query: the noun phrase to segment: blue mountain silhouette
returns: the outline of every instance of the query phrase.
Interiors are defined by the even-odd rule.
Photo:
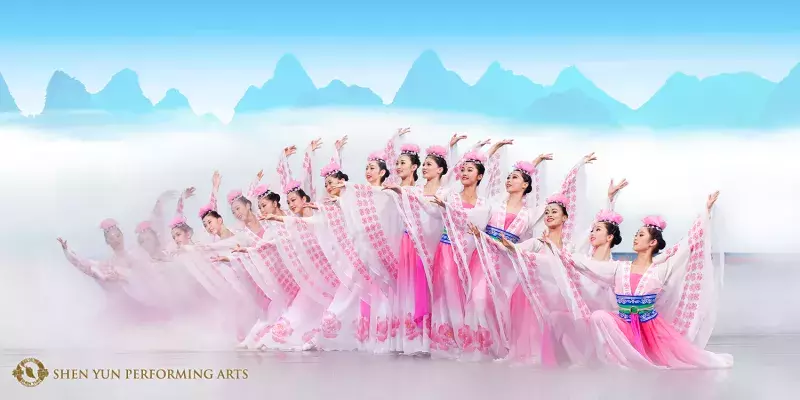
[[[618,101],[599,88],[590,80],[581,73],[576,66],[571,66],[561,71],[553,85],[547,88],[548,93],[559,93],[566,92],[577,89],[584,93],[588,97],[595,100],[608,109],[608,110],[615,119],[624,119],[628,117],[632,111],[628,106]]]
[[[723,74],[702,79],[678,73],[670,77],[657,93],[639,109],[633,119],[638,123],[660,128],[679,127],[744,127],[753,126],[759,122],[764,105],[775,84],[757,75],[750,73]]]
[[[370,89],[354,85],[348,86],[338,79],[330,82],[328,86],[319,89],[305,94],[301,96],[296,105],[300,107],[331,106],[345,106],[354,107],[358,106],[367,107],[382,106],[384,101]]]
[[[178,90],[173,88],[168,90],[163,98],[154,106],[155,110],[160,111],[191,111],[191,107],[188,99]]]
[[[778,84],[751,73],[723,74],[701,79],[680,73],[675,74],[639,109],[633,110],[611,97],[573,66],[563,69],[552,86],[543,86],[502,67],[499,62],[492,63],[474,86],[465,83],[458,74],[447,69],[434,51],[426,49],[412,64],[390,107],[478,114],[531,123],[585,126],[642,125],[658,128],[697,127],[738,128],[800,126],[800,63]],[[142,93],[138,75],[130,69],[124,69],[113,76],[102,90],[95,94],[89,93],[83,83],[60,70],[54,73],[47,86],[44,110],[37,120],[52,124],[101,123],[143,123],[168,121],[172,114],[162,111],[185,111],[189,122],[194,118],[199,122],[217,120],[208,116],[195,116],[186,97],[173,88],[154,106]],[[236,115],[285,107],[345,106],[352,107],[381,107],[382,99],[369,89],[333,80],[327,86],[317,89],[299,61],[292,54],[286,54],[277,63],[272,77],[260,87],[251,86],[236,106]],[[19,108],[0,74],[0,113],[19,116]]]
[[[445,68],[437,54],[431,50],[426,50],[414,62],[405,79],[395,96],[391,106],[402,108],[410,108],[443,111],[470,112],[475,110],[477,103],[469,85],[464,82],[458,74]]]
[[[19,109],[14,99],[11,94],[9,89],[1,73],[0,75],[0,113],[19,113]]]
[[[130,69],[124,69],[114,75],[106,86],[97,93],[92,95],[92,101],[93,109],[100,110],[112,113],[144,113],[153,111],[153,106],[149,99],[145,97],[140,86],[138,74]]]
[[[777,127],[793,125],[795,126],[800,125],[800,64],[797,64],[790,72],[774,89],[767,99],[761,119],[762,125]]]
[[[316,90],[315,85],[298,60],[292,54],[286,54],[278,61],[272,78],[260,88],[251,85],[235,107],[235,113],[258,112],[276,108],[296,106],[301,97]]]
[[[600,101],[591,97],[579,89],[575,88],[565,91],[553,92],[545,97],[534,101],[522,115],[521,119],[526,122],[548,125],[599,126],[617,126],[618,122],[611,111]]]
[[[91,95],[86,89],[85,85],[78,80],[68,75],[64,71],[56,70],[51,78],[46,89],[46,95],[44,108],[42,114],[46,114],[50,112],[76,111],[91,110],[93,105]]]
[[[492,116],[507,117],[517,116],[529,107],[536,100],[545,96],[546,92],[544,87],[521,75],[516,75],[512,71],[504,69],[499,62],[493,62],[482,76],[471,89],[472,93],[476,100],[478,112]]]

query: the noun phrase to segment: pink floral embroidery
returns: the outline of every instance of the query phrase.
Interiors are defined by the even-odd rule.
[[[258,342],[268,333],[270,333],[273,325],[267,325],[257,332],[256,336],[255,337],[255,341]]]
[[[488,354],[490,349],[494,342],[493,342],[490,331],[482,326],[479,325],[477,330],[475,334],[475,341],[477,342],[478,350],[484,354]]]
[[[342,250],[350,263],[356,270],[364,281],[368,283],[373,282],[370,273],[357,252],[354,243],[349,234],[346,232],[341,209],[337,204],[325,204],[323,207],[328,223],[334,234]]]
[[[282,317],[281,317],[272,328],[272,338],[275,342],[280,343],[285,343],[287,338],[294,332],[291,326],[289,321]]]
[[[307,254],[311,260],[313,265],[328,284],[333,288],[337,288],[341,283],[332,268],[329,261],[325,256],[316,238],[309,227],[306,221],[299,219],[295,221],[297,229],[300,234],[302,242]]]
[[[396,337],[400,327],[400,318],[396,316],[393,316],[392,319],[390,335],[393,339],[394,338]]]
[[[417,325],[411,313],[407,313],[405,319],[404,324],[406,339],[409,341],[414,340],[423,334],[417,330]]]
[[[455,335],[453,327],[448,323],[444,323],[439,325],[432,325],[432,343],[435,343],[440,350],[447,351],[452,348],[457,348],[457,344],[455,340]]]
[[[677,308],[672,322],[674,327],[684,336],[689,328],[690,328],[698,310],[698,303],[701,297],[701,284],[703,277],[702,271],[705,264],[704,255],[705,236],[701,219],[697,219],[694,223],[689,233],[688,238],[689,254],[684,285],[682,289],[681,298]],[[679,243],[669,249],[665,260],[673,256],[678,251]]]
[[[326,311],[323,316],[321,326],[321,331],[324,337],[330,339],[336,338],[338,336],[338,332],[341,330],[342,324],[341,322],[333,312]]]
[[[288,299],[293,299],[299,291],[299,286],[279,256],[274,245],[268,244],[264,244],[256,248],[256,252],[261,258],[264,264],[270,272],[274,279],[282,289]]]
[[[376,327],[376,338],[378,342],[385,342],[389,335],[389,322],[388,318],[378,317]],[[394,337],[394,333],[392,336]]]
[[[468,325],[464,325],[459,328],[458,333],[458,337],[461,343],[462,350],[465,352],[475,351],[476,349],[474,345],[475,343],[476,333],[472,331],[471,327]]]
[[[311,343],[314,339],[319,331],[321,331],[317,328],[315,328],[303,334],[302,340],[304,344]]]
[[[369,337],[369,330],[370,320],[363,316],[361,316],[353,322],[355,326],[355,337],[360,343],[364,343]]]
[[[377,252],[382,264],[388,271],[393,279],[397,279],[397,275],[399,262],[396,257],[391,246],[390,246],[377,216],[377,210],[374,204],[373,195],[373,189],[365,185],[353,185],[358,199],[359,212],[365,229],[371,243]]]

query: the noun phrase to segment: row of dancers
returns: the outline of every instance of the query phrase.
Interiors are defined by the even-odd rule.
[[[668,247],[662,236],[667,224],[660,216],[645,217],[633,240],[634,261],[613,260],[611,250],[621,243],[622,216],[614,211],[615,200],[628,181],[609,185],[606,207],[595,214],[586,207],[584,167],[597,159],[593,153],[584,157],[568,171],[558,190],[548,197],[542,196],[541,167],[553,154],[542,154],[531,161],[517,161],[505,176],[502,147],[513,145],[513,140],[481,141],[460,155],[458,144],[467,136],[455,134],[446,146],[431,146],[423,153],[418,145],[406,143],[410,129],[399,129],[382,149],[365,159],[365,184],[353,183],[340,165],[348,137],[336,141],[334,156],[319,172],[324,181],[324,195],[320,197],[314,184],[314,154],[323,144],[315,139],[305,151],[300,180],[293,175],[288,158],[297,153],[295,145],[282,150],[277,167],[281,190],[262,184],[263,172],[259,172],[246,191],[232,190],[224,199],[236,223],[228,224],[217,205],[221,174],[213,174],[210,201],[191,219],[184,212],[184,201],[195,194],[193,188],[161,195],[150,218],[135,228],[139,248],[127,251],[118,222],[108,218],[100,224],[113,256],[101,262],[80,257],[59,237],[68,261],[102,285],[118,312],[150,318],[168,318],[189,308],[217,307],[226,310],[226,327],[242,349],[305,351],[357,351],[385,354],[423,355],[466,361],[499,360],[549,366],[583,366],[601,364],[639,368],[724,368],[732,366],[732,356],[704,350],[713,328],[723,272],[711,250],[711,214],[719,192],[709,195],[703,211],[680,242]],[[194,239],[194,225],[201,224],[213,240],[204,244]],[[176,217],[166,218],[165,204],[177,198]]]

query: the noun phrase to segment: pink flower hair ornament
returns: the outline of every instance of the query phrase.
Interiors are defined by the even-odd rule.
[[[465,162],[470,162],[478,164],[485,164],[486,162],[486,155],[480,152],[476,151],[471,151],[467,153],[463,156],[464,163]]]
[[[381,151],[375,151],[368,156],[368,161],[374,161],[386,163],[387,156],[385,152]]]
[[[420,147],[414,144],[405,144],[401,146],[401,154],[411,154],[418,155],[420,152]]]
[[[617,226],[621,225],[623,221],[623,217],[619,214],[611,210],[601,210],[595,217],[596,222],[605,222],[613,224]]]
[[[254,195],[258,198],[260,198],[271,193],[271,190],[270,190],[268,185],[264,184],[263,184],[254,188],[253,193],[254,191]]]
[[[514,170],[525,174],[529,176],[532,176],[535,170],[535,166],[531,163],[526,161],[518,161],[513,167]]]
[[[214,208],[211,204],[204,206],[199,210],[198,215],[201,220],[209,213],[216,210]]]
[[[301,185],[300,181],[292,180],[284,187],[284,193],[288,195],[290,193],[297,191],[301,189]]]
[[[243,194],[241,190],[232,190],[228,193],[227,198],[228,204],[231,205],[237,199],[243,197]]]
[[[175,228],[183,225],[187,225],[187,221],[185,217],[182,215],[176,215],[170,222],[170,228]]]
[[[431,146],[426,149],[426,153],[428,156],[432,156],[440,158],[445,159],[447,155],[447,150],[446,148],[442,146],[434,145],[435,146]]]
[[[150,221],[141,221],[137,226],[135,230],[135,233],[140,234],[148,230],[152,230],[152,225]]]
[[[331,175],[333,175],[341,171],[341,167],[337,162],[333,161],[321,169],[320,174],[321,177],[325,178]]]
[[[558,204],[565,208],[565,210],[568,206],[569,202],[568,198],[564,195],[560,193],[558,193],[548,197],[546,200],[546,204]]]
[[[651,215],[646,217],[642,221],[643,225],[647,227],[651,227],[657,230],[662,232],[666,229],[667,225],[666,221],[660,216]]]
[[[118,225],[117,221],[111,218],[107,218],[102,221],[101,222],[99,226],[101,229],[105,231],[110,229],[114,227],[118,227]]]

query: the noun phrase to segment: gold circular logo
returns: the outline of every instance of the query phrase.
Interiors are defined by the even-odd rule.
[[[49,375],[49,371],[45,367],[43,363],[37,359],[33,358],[26,358],[20,362],[12,372],[12,374],[20,384],[29,387],[33,387],[37,386]]]

